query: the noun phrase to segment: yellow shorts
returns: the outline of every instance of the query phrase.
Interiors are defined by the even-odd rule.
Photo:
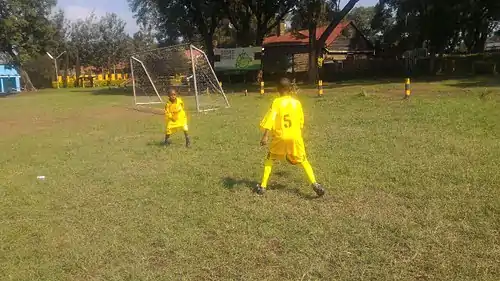
[[[270,148],[268,156],[268,159],[275,160],[286,160],[292,164],[298,164],[306,161],[306,154],[305,147],[302,137],[297,139],[290,139],[286,140],[282,139],[273,139],[271,142]]]
[[[167,135],[171,135],[177,132],[181,131],[188,132],[188,126],[186,123],[185,125],[177,126],[171,126],[167,125],[166,128],[166,133]]]

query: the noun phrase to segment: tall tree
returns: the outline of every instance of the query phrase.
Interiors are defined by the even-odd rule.
[[[133,34],[131,44],[132,42],[131,50],[130,50],[132,53],[147,50],[145,49],[150,49],[154,46],[155,42],[155,35],[152,28],[147,26],[141,25],[139,31]]]
[[[329,3],[323,0],[300,0],[297,5],[296,10],[297,15],[295,19],[297,21],[293,24],[308,28],[309,40],[309,45],[308,76],[310,83],[314,83],[318,77],[318,69],[317,64],[318,52],[317,54],[318,46],[317,35],[316,33],[318,25],[326,23],[328,20],[328,15]]]
[[[55,0],[4,0],[0,2],[0,52],[8,54],[13,64],[21,73],[26,89],[33,90],[34,88],[28,75],[23,69],[23,64],[29,59],[34,57],[45,50],[49,44],[52,33],[52,26],[50,22],[49,16],[55,4]]]
[[[352,10],[347,16],[346,18],[353,21],[361,32],[366,36],[371,39],[373,36],[373,31],[371,27],[371,23],[375,15],[375,8],[374,6],[366,7],[360,6],[362,7],[357,7]]]
[[[292,14],[291,19],[291,29],[294,30],[308,29],[311,21],[315,21],[318,26],[327,25],[336,10],[334,10],[335,6],[331,4],[331,2],[323,0],[319,1],[302,1],[297,2],[296,8]],[[316,10],[308,9],[316,7]]]
[[[97,24],[99,33],[98,34],[98,42],[96,47],[98,59],[100,60],[99,66],[106,66],[110,71],[119,62],[124,60],[128,46],[128,42],[129,36],[126,34],[125,29],[126,23],[115,14],[111,13],[112,14],[107,14],[101,18]]]
[[[222,14],[222,6],[223,2],[220,0],[128,0],[131,7],[138,21],[151,24],[158,28],[161,32],[159,39],[164,42],[171,43],[177,42],[180,39],[196,40],[198,34],[204,44],[208,58],[213,63],[214,59],[214,53],[213,49],[214,43],[214,35],[220,21]]]
[[[280,23],[296,4],[296,0],[277,0],[273,1],[265,0],[247,0],[246,4],[252,12],[256,20],[256,32],[255,45],[258,46],[262,45],[265,37],[268,33],[280,24]]]
[[[321,34],[316,34],[318,24],[318,20],[321,14],[324,14],[325,4],[330,4],[332,3],[321,0],[300,0],[297,6],[297,12],[301,14],[301,16],[307,23],[309,34],[309,60],[308,67],[309,65],[308,77],[310,82],[312,83],[316,81],[318,77],[318,59],[322,54],[327,38],[330,36],[334,29],[341,21],[353,8],[359,0],[350,0],[341,11],[336,12],[334,11],[327,27]],[[339,1],[334,1],[334,5],[338,5]]]

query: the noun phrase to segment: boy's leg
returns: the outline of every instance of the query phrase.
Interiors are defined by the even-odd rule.
[[[293,157],[298,160],[301,164],[308,178],[308,179],[312,186],[314,191],[316,192],[318,196],[321,196],[325,194],[325,191],[323,187],[318,183],[317,183],[313,169],[306,156],[305,147],[302,139],[299,139],[295,141],[293,151]]]
[[[264,171],[261,182],[257,187],[257,193],[262,194],[266,190],[269,178],[272,171],[273,160],[271,158],[271,153],[268,153],[268,157],[266,159],[264,163]]]
[[[169,134],[165,134],[165,136],[164,145],[168,145],[171,144],[170,140],[169,139],[171,135]]]
[[[318,196],[322,196],[325,194],[325,190],[320,184],[316,182],[315,176],[311,165],[310,164],[306,158],[301,164],[306,173],[309,180],[311,184],[313,189]]]
[[[169,126],[169,122],[167,118],[165,125],[165,134],[164,145],[168,145],[171,144],[170,140],[170,136],[171,136],[173,132],[171,127]]]
[[[186,147],[190,147],[191,144],[190,139],[190,138],[187,131],[184,131],[185,139],[186,143]]]
[[[186,147],[190,147],[191,144],[189,135],[188,134],[188,128],[187,124],[185,125],[184,125],[183,129],[185,137]]]
[[[311,184],[317,183],[316,182],[316,181],[312,166],[311,165],[306,158],[301,164],[306,173],[307,177]]]

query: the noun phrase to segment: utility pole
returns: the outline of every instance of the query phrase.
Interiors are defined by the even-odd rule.
[[[46,52],[49,57],[53,60],[54,60],[55,72],[55,80],[57,85],[57,89],[61,88],[59,87],[58,76],[58,72],[57,59],[67,52],[65,51],[61,53],[56,57],[55,58],[48,52]]]

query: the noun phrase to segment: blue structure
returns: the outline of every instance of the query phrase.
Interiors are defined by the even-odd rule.
[[[15,92],[21,92],[20,76],[16,68],[11,65],[0,62],[0,94],[9,94]]]

